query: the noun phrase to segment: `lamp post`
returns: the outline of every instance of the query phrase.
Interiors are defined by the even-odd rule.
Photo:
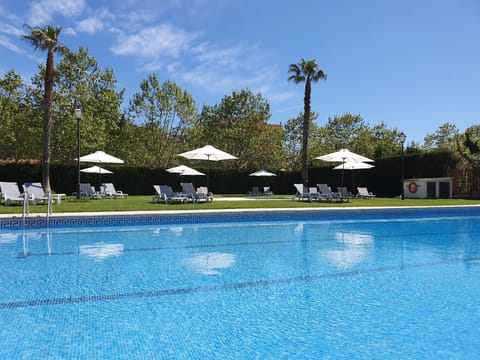
[[[343,136],[337,134],[336,136],[335,134],[335,138],[340,144],[340,149],[343,149],[344,147],[344,140]],[[342,165],[341,182],[341,187],[345,186],[344,185],[344,170],[345,158],[342,158]]]
[[[406,138],[406,136],[402,131],[399,136],[399,140],[401,144],[401,157],[402,155],[401,162],[401,200],[404,200],[404,145]]]
[[[80,191],[81,175],[80,168],[80,120],[82,120],[82,111],[80,106],[78,102],[75,102],[74,116],[77,121],[77,199],[80,199],[81,196]]]

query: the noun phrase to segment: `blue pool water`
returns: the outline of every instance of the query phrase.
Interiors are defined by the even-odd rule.
[[[456,215],[437,214],[358,216],[318,219],[209,223],[70,228],[0,231],[0,359],[342,359],[479,359],[480,352],[480,211]]]

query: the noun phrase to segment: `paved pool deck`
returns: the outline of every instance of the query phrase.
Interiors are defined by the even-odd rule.
[[[83,217],[106,216],[113,216],[117,215],[121,216],[130,215],[146,215],[150,214],[154,215],[169,214],[190,214],[201,213],[205,214],[226,213],[237,213],[242,212],[246,213],[253,212],[281,212],[290,211],[294,212],[311,211],[325,212],[338,210],[349,211],[354,211],[372,209],[412,209],[445,208],[457,208],[480,207],[480,204],[474,204],[470,205],[451,205],[429,206],[365,206],[343,207],[339,206],[325,207],[321,207],[277,208],[260,208],[238,209],[201,209],[163,210],[118,211],[86,212],[58,212],[50,214],[49,217]],[[0,219],[22,219],[22,214],[0,214]],[[25,218],[46,218],[46,213],[29,213]],[[236,198],[230,197],[229,200],[233,201],[252,200],[249,198]],[[219,201],[229,201],[224,199]]]

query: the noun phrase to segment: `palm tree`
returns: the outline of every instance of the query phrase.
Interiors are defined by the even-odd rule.
[[[50,179],[50,159],[51,155],[50,146],[51,131],[53,123],[52,116],[52,111],[54,87],[54,54],[57,53],[64,55],[69,52],[68,48],[59,42],[59,35],[61,31],[61,27],[54,27],[49,25],[44,28],[38,27],[32,27],[25,25],[30,33],[21,37],[31,44],[35,50],[39,49],[43,51],[47,51],[46,69],[44,83],[44,107],[43,130],[42,150],[43,154],[42,161],[42,181],[44,192],[51,192]]]
[[[302,143],[302,181],[305,186],[308,186],[308,143],[309,129],[311,114],[311,82],[316,82],[321,79],[326,80],[327,76],[325,72],[320,69],[315,59],[306,61],[303,57],[298,64],[291,64],[288,71],[291,74],[287,80],[297,83],[305,82],[304,101],[304,109]]]

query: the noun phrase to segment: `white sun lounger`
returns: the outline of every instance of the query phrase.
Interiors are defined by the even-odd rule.
[[[103,195],[112,198],[127,198],[128,196],[129,195],[120,190],[116,190],[115,185],[114,187],[113,183],[104,183],[102,184],[103,190]]]
[[[1,198],[4,202],[4,205],[8,207],[12,202],[23,203],[24,199],[24,194],[20,192],[18,185],[16,182],[0,182],[0,186]]]
[[[366,187],[357,187],[358,194],[357,195],[358,197],[363,198],[372,198],[372,199],[376,197],[376,195],[371,192],[370,193]]]
[[[29,199],[34,205],[38,202],[44,202],[48,201],[48,196],[44,193],[42,185],[40,182],[34,182],[32,183],[28,182],[23,185],[24,193],[28,193],[29,197]]]

